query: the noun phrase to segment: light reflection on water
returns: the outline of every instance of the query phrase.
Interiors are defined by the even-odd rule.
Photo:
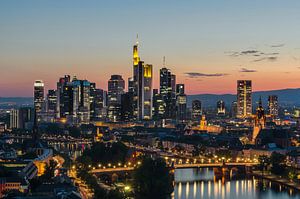
[[[300,195],[295,192],[295,190],[264,180],[265,181],[258,180],[254,178],[244,179],[240,179],[228,181],[214,180],[213,170],[206,168],[202,168],[200,169],[179,169],[175,170],[175,185],[174,189],[173,198],[178,199],[196,199],[200,198],[207,199],[236,199],[240,198],[247,199],[283,199],[298,198],[300,199]]]

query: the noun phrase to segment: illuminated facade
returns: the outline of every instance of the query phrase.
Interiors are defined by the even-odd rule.
[[[251,80],[238,80],[237,83],[237,117],[240,118],[246,118],[251,116],[252,114],[252,84]]]
[[[268,114],[272,117],[276,118],[278,115],[278,97],[276,95],[272,95],[268,97]]]
[[[67,92],[71,92],[72,89],[71,86],[68,86],[68,83],[70,83],[70,76],[68,75],[63,76],[65,77],[61,77],[57,83],[57,100],[56,113],[56,117],[59,118],[66,118],[66,117],[71,111],[70,102],[68,101],[72,100],[69,98],[72,98],[71,94],[67,96]],[[70,87],[70,89],[67,88]]]
[[[264,129],[266,124],[266,118],[264,110],[262,105],[262,101],[260,97],[258,107],[257,106],[256,111],[254,125],[252,139],[254,142],[256,138],[261,129]]]
[[[134,117],[138,120],[148,120],[152,119],[152,86],[153,72],[153,68],[151,64],[144,64],[144,62],[139,60],[141,59],[140,58],[138,54],[138,43],[135,44],[133,48],[133,79],[130,79],[129,91],[133,93],[133,99],[134,109],[133,114],[134,112]]]
[[[117,122],[121,120],[121,98],[122,94],[124,94],[125,85],[125,81],[123,79],[121,75],[112,75],[109,81],[108,82],[108,117],[109,121],[113,122]]]
[[[38,121],[42,120],[41,119],[41,113],[43,112],[43,108],[45,100],[44,95],[44,84],[42,80],[36,80],[34,83],[34,107],[38,116]]]
[[[172,74],[170,70],[164,67],[165,68],[160,69],[160,94],[162,98],[166,105],[165,107],[164,116],[165,119],[173,119],[175,116],[176,111],[175,108],[176,99],[175,88],[175,83],[176,79],[174,75]]]
[[[200,121],[202,113],[201,101],[199,100],[193,100],[192,103],[192,120],[196,121]]]
[[[217,114],[220,115],[225,115],[226,110],[225,109],[225,102],[221,100],[220,99],[217,103]]]
[[[106,117],[106,113],[107,109],[106,104],[106,98],[107,92],[101,89],[97,89],[95,83],[91,83],[90,86],[90,110],[91,120],[95,121],[102,120]]]
[[[187,96],[185,94],[184,84],[177,84],[176,87],[176,117],[178,121],[183,122],[186,120],[187,112]]]

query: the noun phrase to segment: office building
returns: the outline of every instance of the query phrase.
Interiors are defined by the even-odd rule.
[[[42,80],[36,80],[34,83],[34,107],[36,111],[37,115],[37,120],[40,121],[41,121],[42,117],[42,111],[43,113],[45,106],[44,108],[45,103],[44,92],[44,84]]]
[[[163,69],[160,69],[160,94],[162,98],[166,105],[164,112],[164,118],[167,119],[174,119],[176,111],[175,106],[176,106],[175,81],[176,79],[174,75],[173,76],[169,69],[165,68],[161,68]]]
[[[200,100],[193,100],[192,103],[192,120],[196,121],[200,121],[202,113],[202,109],[201,102]]]
[[[223,100],[219,100],[217,103],[217,114],[220,115],[225,115],[226,110],[225,109],[225,102]]]
[[[237,83],[237,117],[240,118],[246,118],[251,116],[252,114],[252,84],[251,80],[238,80]]]
[[[270,95],[268,98],[268,114],[272,117],[276,118],[278,115],[278,108],[279,110],[278,103],[278,97],[275,95]]]
[[[186,120],[187,112],[187,96],[185,95],[184,84],[177,84],[176,87],[176,115],[177,121],[182,122],[184,122]]]
[[[151,64],[144,64],[144,62],[139,60],[141,59],[140,58],[138,54],[138,43],[135,44],[133,48],[133,79],[128,80],[130,84],[129,87],[129,92],[133,92],[134,115],[134,117],[138,120],[148,120],[152,119],[152,80],[153,68]]]
[[[117,122],[121,120],[121,98],[122,94],[124,94],[125,85],[125,81],[123,79],[121,75],[112,75],[109,81],[108,82],[108,117],[109,121],[113,122]]]

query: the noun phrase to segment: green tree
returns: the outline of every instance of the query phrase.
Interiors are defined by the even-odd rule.
[[[57,162],[53,160],[51,160],[50,159],[49,164],[47,164],[45,168],[45,173],[40,177],[43,179],[50,180],[53,176],[54,178],[54,173],[57,166]]]
[[[141,199],[151,199],[149,198],[162,199],[169,198],[171,193],[173,192],[172,177],[170,174],[165,162],[163,159],[158,159],[144,158],[141,165],[136,170],[134,174],[134,183],[136,198]]]
[[[271,172],[276,175],[282,175],[285,171],[285,156],[279,153],[275,152],[273,152],[270,158],[270,162],[272,166],[271,167]]]

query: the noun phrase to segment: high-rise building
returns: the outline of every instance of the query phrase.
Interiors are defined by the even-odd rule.
[[[158,89],[153,89],[153,120],[157,120],[155,121],[162,119],[164,115],[165,111],[165,107],[166,107],[165,103],[162,99],[162,97],[160,93],[159,94]]]
[[[71,97],[70,95],[66,96],[68,94],[65,92],[69,92],[69,95],[72,90],[71,86],[69,91],[67,87],[67,85],[70,81],[70,76],[68,75],[63,76],[65,77],[61,77],[57,83],[57,99],[56,116],[58,118],[66,118],[66,112],[70,112],[70,103],[64,101],[65,99],[69,101]]]
[[[164,118],[167,119],[174,119],[176,110],[175,109],[176,98],[175,89],[176,88],[175,81],[175,76],[171,74],[170,70],[166,68],[162,68],[161,70],[160,68],[160,94],[162,98],[166,105],[164,113]]]
[[[196,121],[200,121],[202,113],[201,101],[199,100],[193,100],[192,103],[192,120]]]
[[[91,119],[92,121],[96,121],[103,120],[106,116],[106,110],[107,112],[106,105],[106,95],[107,95],[106,91],[105,91],[101,89],[97,89],[95,83],[91,83],[90,90],[90,111]]]
[[[57,95],[56,90],[48,90],[47,96],[46,100],[47,98],[47,109],[46,107],[47,113],[56,114],[57,106]]]
[[[121,120],[121,98],[122,94],[124,94],[125,85],[125,81],[123,79],[121,75],[112,75],[109,81],[108,82],[108,119],[112,122],[117,122]]]
[[[57,106],[57,95],[56,90],[48,90],[48,92],[46,98],[46,113],[43,118],[44,121],[50,122],[54,122],[57,115],[56,116]]]
[[[11,129],[15,128],[24,129],[30,129],[32,125],[33,120],[33,116],[34,112],[32,108],[28,107],[21,107],[23,108],[16,109],[12,109],[10,112],[10,127]]]
[[[187,112],[187,98],[185,94],[184,85],[185,84],[176,84],[176,117],[178,121],[183,122],[186,120]]]
[[[278,115],[278,99],[277,95],[270,95],[268,98],[268,114],[272,117],[277,117]]]
[[[225,115],[226,110],[225,109],[225,102],[223,100],[219,100],[217,103],[217,114],[220,115]]]
[[[237,83],[237,117],[239,118],[243,118],[250,117],[252,114],[252,84],[251,80],[238,80]]]
[[[44,84],[42,80],[36,80],[34,83],[34,107],[37,114],[37,121],[39,121],[41,120],[41,116],[44,108],[44,104],[45,100],[44,95]]]
[[[152,118],[152,79],[153,69],[152,65],[148,64],[144,64],[144,62],[139,60],[141,59],[140,58],[138,54],[138,43],[135,44],[133,48],[133,79],[130,79],[129,92],[133,92],[134,115],[136,119],[141,120],[148,120]]]
[[[237,101],[233,101],[231,104],[230,115],[230,117],[234,118],[237,117]]]
[[[133,116],[133,107],[134,109],[132,102],[133,97],[131,92],[128,92],[121,95],[121,121],[127,122],[132,121],[133,121],[134,117]]]
[[[90,121],[90,82],[86,80],[78,80],[75,76],[72,81],[73,91],[73,123],[78,124],[88,124]]]

